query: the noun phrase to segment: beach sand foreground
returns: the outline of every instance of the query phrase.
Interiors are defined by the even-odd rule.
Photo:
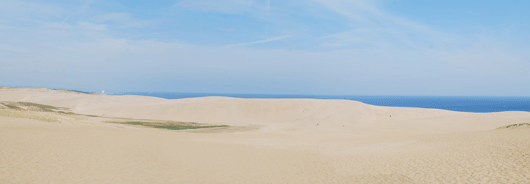
[[[28,88],[4,88],[0,89],[0,176],[0,183],[530,183],[530,125],[530,112],[470,113],[431,109],[388,107],[380,107],[347,100],[283,99],[242,99],[222,97],[209,97],[172,100],[139,96],[115,96],[87,94],[55,90]],[[184,130],[157,129],[167,124]],[[130,122],[143,122],[142,126]],[[214,128],[200,128],[207,125]]]

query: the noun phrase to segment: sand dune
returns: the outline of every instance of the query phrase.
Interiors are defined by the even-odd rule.
[[[0,183],[273,183],[530,183],[530,128],[523,125],[530,122],[530,112],[469,113],[432,109],[387,107],[375,106],[348,100],[287,99],[244,99],[221,97],[210,97],[169,100],[151,97],[95,95],[44,89],[24,88],[1,88],[0,101],[19,102],[30,102],[59,107],[69,108],[74,115],[51,112],[15,111],[31,115],[0,116]],[[103,122],[113,117],[120,118],[176,121],[255,128],[240,128],[236,131],[180,130],[163,130]],[[58,121],[39,121],[42,115]],[[513,124],[522,125],[498,129]]]

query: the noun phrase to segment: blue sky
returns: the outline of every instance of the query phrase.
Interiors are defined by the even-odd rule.
[[[103,1],[99,0],[77,1],[24,1],[2,0],[0,4],[0,86],[26,86],[97,91],[126,91],[131,92],[162,91],[224,93],[351,95],[432,95],[485,96],[530,96],[530,1],[515,0],[501,1],[488,1],[334,0],[249,0],[180,0],[149,2],[143,1]]]

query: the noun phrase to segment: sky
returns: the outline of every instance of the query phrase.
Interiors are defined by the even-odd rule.
[[[235,93],[270,94],[448,96],[530,96],[530,1],[516,0],[497,1],[479,0],[457,1],[377,0],[161,0],[156,2],[128,0],[59,0],[39,1],[1,0],[0,5],[0,86],[40,87],[89,91],[136,92],[162,92]]]

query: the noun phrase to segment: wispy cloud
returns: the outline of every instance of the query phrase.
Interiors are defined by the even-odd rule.
[[[253,13],[256,11],[270,11],[270,0],[211,0],[182,0],[174,5],[176,7],[181,7],[186,8],[197,11],[212,12],[217,12],[235,14],[249,13]]]
[[[233,44],[235,46],[244,46],[257,44],[269,42],[282,40],[293,36],[289,35],[285,35],[287,36],[282,36],[268,39],[262,40],[251,42],[247,42],[243,43]]]
[[[459,38],[457,36],[439,31],[417,22],[403,18],[381,10],[378,6],[377,1],[353,0],[315,0],[331,10],[350,19],[355,26],[352,30],[339,33],[332,34],[319,38],[321,40],[328,40],[320,46],[346,46],[351,44],[362,43],[368,44],[377,47],[386,47],[391,46],[404,48],[403,47],[418,49],[430,47],[434,44],[438,46],[458,42]]]
[[[89,0],[85,0],[83,5],[75,12],[71,13],[65,17],[61,23],[61,25],[65,23],[64,22],[68,20],[68,18],[75,14],[77,14],[81,12],[86,11],[90,6],[91,1]]]
[[[114,13],[109,13],[95,16],[93,19],[96,21],[104,22],[105,21],[122,21],[129,20],[131,15],[129,13],[119,12],[112,12]]]
[[[65,10],[59,7],[47,4],[48,3],[38,1],[28,2],[16,0],[2,0],[0,3],[0,12],[2,12],[3,18],[10,18],[10,20],[15,20],[26,19],[29,17],[50,16],[48,15],[59,16],[65,13]]]
[[[107,30],[107,29],[106,25],[100,24],[95,24],[88,22],[79,22],[79,25],[91,30],[95,30],[100,31]]]
[[[112,22],[121,26],[126,27],[131,27],[142,28],[150,26],[156,24],[152,21],[139,20],[131,18],[131,14],[130,13],[120,12],[112,12],[114,13],[109,13],[95,16],[92,20],[93,20],[97,22]]]
[[[261,93],[294,93],[400,95],[521,95],[530,90],[526,84],[530,79],[527,70],[530,66],[527,41],[515,47],[512,40],[504,40],[496,34],[476,34],[475,40],[424,22],[391,13],[379,3],[388,1],[349,0],[273,1],[272,8],[269,0],[182,0],[175,4],[169,2],[164,9],[158,6],[140,7],[121,6],[129,1],[124,1],[109,7],[107,3],[94,2],[88,11],[73,13],[83,7],[83,3],[51,3],[44,1],[5,0],[0,2],[0,69],[0,84],[57,86],[66,88],[73,84],[90,89],[138,90],[178,90],[222,92],[241,92],[249,89]],[[514,39],[528,35],[519,32],[513,35]],[[158,26],[154,29],[128,29]],[[468,91],[459,92],[454,88],[460,88]],[[237,14],[223,16],[218,14]]]

